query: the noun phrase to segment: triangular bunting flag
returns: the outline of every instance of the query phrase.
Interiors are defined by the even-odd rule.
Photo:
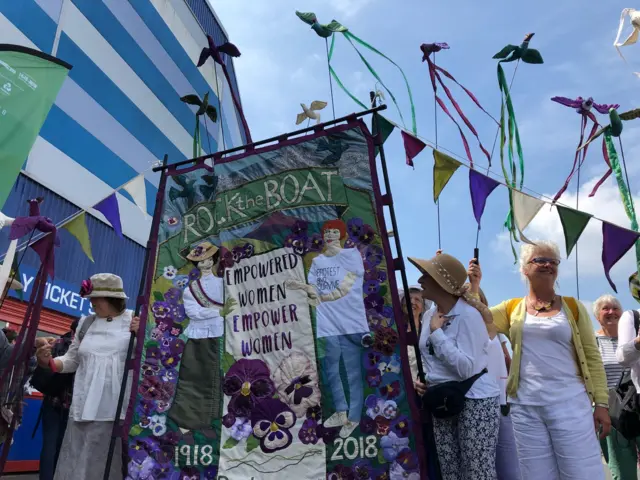
[[[445,154],[436,150],[433,150],[434,163],[433,176],[433,184],[434,202],[437,202],[440,194],[452,176],[462,163]]]
[[[380,132],[382,143],[383,145],[393,131],[395,127],[389,120],[378,114],[374,114],[372,122],[372,131],[375,136]],[[379,153],[379,146],[376,146],[375,151],[376,157]]]
[[[473,169],[469,169],[469,179],[470,191],[474,215],[479,226],[481,222],[481,218],[483,214],[488,196],[500,185],[500,183],[489,177],[480,173]]]
[[[636,242],[640,236],[638,233],[603,221],[602,230],[603,240],[602,260],[606,278],[614,291],[617,293],[616,287],[610,277],[610,270],[625,254]]]
[[[104,199],[92,207],[101,212],[112,226],[118,236],[122,237],[122,232],[118,202],[116,193],[115,192]]]
[[[86,223],[86,215],[84,211],[81,214],[61,227],[65,229],[75,237],[79,242],[85,255],[94,263],[94,257],[93,259],[90,239]]]
[[[533,244],[531,241],[524,236],[523,232],[540,210],[545,203],[537,198],[527,195],[517,190],[512,190],[513,213],[516,227],[519,232],[521,240],[526,243]]]
[[[558,205],[556,205],[557,210],[561,221],[564,233],[567,256],[568,258],[572,250],[592,217],[591,215],[580,211]]]
[[[147,214],[146,188],[144,175],[140,174],[122,187],[125,190],[130,194],[136,204],[144,214]]]
[[[413,160],[426,146],[426,144],[416,137],[404,131],[401,132],[405,149],[406,157],[406,164],[413,167]]]

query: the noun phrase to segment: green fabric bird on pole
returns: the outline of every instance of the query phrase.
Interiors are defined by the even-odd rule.
[[[509,186],[509,202],[510,206],[509,213],[505,222],[505,226],[511,233],[511,244],[514,258],[517,258],[513,242],[518,241],[515,224],[513,220],[513,203],[511,189],[522,190],[524,183],[524,161],[522,147],[514,109],[510,93],[510,87],[507,82],[502,64],[520,60],[525,63],[534,64],[543,64],[543,57],[538,50],[530,48],[529,45],[534,33],[528,33],[521,44],[517,46],[508,44],[492,57],[499,60],[497,68],[498,81],[501,93],[500,143],[500,156],[502,169],[505,180]],[[504,148],[508,138],[508,153],[509,167],[505,166],[504,155]],[[519,163],[517,168],[514,160],[514,137]],[[505,105],[507,112],[507,118],[505,122]],[[518,166],[520,175],[518,180]]]
[[[210,118],[213,123],[217,122],[217,110],[214,106],[209,104],[209,92],[207,92],[202,101],[196,94],[187,95],[180,98],[181,101],[190,105],[194,105],[199,107],[195,114],[196,118],[196,122],[194,135],[193,152],[193,158],[201,156],[202,148],[201,150],[200,129],[200,121],[199,117],[205,115]]]
[[[533,33],[528,33],[519,47],[511,44],[506,46],[499,52],[493,56],[493,59],[498,59],[503,63],[508,63],[517,60],[521,60],[525,63],[536,64],[540,64],[544,63],[541,55],[539,51],[535,49],[529,48],[529,44],[532,38],[535,34]]]
[[[348,28],[333,19],[329,24],[321,24],[314,12],[302,12],[296,11],[296,14],[302,21],[311,26],[318,36],[325,39],[327,51],[327,58],[330,74],[340,88],[353,100],[362,108],[365,109],[371,108],[360,100],[351,92],[347,88],[337,75],[334,70],[331,64],[331,60],[333,56],[335,44],[335,38],[334,33],[341,33],[352,46],[367,69],[381,86],[386,90],[397,109],[401,119],[404,125],[404,118],[395,96],[387,87],[381,78],[369,62],[359,50],[358,46],[366,49],[385,59],[397,68],[402,75],[407,89],[412,116],[411,129],[415,136],[417,133],[417,128],[415,110],[412,93],[406,75],[399,65],[377,49],[350,32]],[[331,44],[329,48],[328,41],[331,37]]]
[[[348,29],[335,20],[325,25],[319,23],[315,13],[309,12],[305,13],[296,11],[296,15],[304,22],[310,25],[313,30],[322,38],[328,38],[335,33],[342,33],[348,31]]]

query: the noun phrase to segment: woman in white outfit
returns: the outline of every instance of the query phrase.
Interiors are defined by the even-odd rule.
[[[433,301],[437,307],[430,310],[424,315],[423,326],[419,344],[426,375],[426,386],[417,380],[414,384],[417,390],[428,401],[430,391],[435,392],[438,386],[450,382],[473,382],[464,396],[462,410],[459,414],[444,418],[432,409],[433,426],[441,472],[443,480],[492,480],[496,479],[495,460],[499,423],[499,390],[495,379],[487,373],[488,355],[490,340],[485,324],[491,317],[490,312],[480,301],[469,295],[468,288],[465,284],[467,273],[465,268],[456,258],[443,253],[429,260],[409,259],[422,273],[419,282],[423,290],[423,296]],[[442,411],[451,403],[445,398]]]
[[[84,317],[79,321],[77,333],[65,355],[52,359],[50,344],[38,349],[37,356],[39,365],[61,373],[75,373],[73,395],[68,424],[61,450],[54,480],[102,480],[117,406],[131,332],[138,332],[139,320],[131,311],[126,309],[126,296],[121,278],[112,274],[103,273],[94,275],[89,280],[83,282],[81,297],[89,298],[95,314]],[[122,461],[121,442],[117,442],[109,478],[113,480],[122,479]],[[129,398],[130,382],[124,398]],[[126,404],[122,411],[121,420],[125,416]]]
[[[220,352],[223,347],[222,340],[224,333],[224,320],[221,314],[224,302],[224,284],[223,279],[213,274],[213,268],[219,257],[219,248],[209,242],[204,242],[192,250],[187,257],[200,271],[200,278],[190,283],[183,293],[184,308],[189,322],[184,334],[188,337],[182,357],[175,397],[168,415],[182,430],[205,430],[213,427],[213,422],[221,417],[222,402],[220,382],[221,371]]]
[[[598,435],[603,438],[609,433],[608,396],[604,367],[598,349],[590,316],[583,305],[573,298],[559,296],[555,289],[560,257],[557,244],[539,240],[535,245],[523,244],[520,254],[520,269],[529,287],[526,297],[507,300],[491,308],[492,318],[489,328],[509,336],[514,352],[507,388],[521,471],[523,480],[604,480],[604,469],[601,459]],[[473,259],[468,266],[472,290],[478,293],[481,275],[480,267]]]

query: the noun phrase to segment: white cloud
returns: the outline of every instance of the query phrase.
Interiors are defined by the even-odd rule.
[[[331,0],[330,3],[331,7],[345,17],[351,17],[357,14],[363,9],[373,3],[373,0]]]
[[[579,205],[580,210],[617,225],[628,228],[629,221],[625,213],[618,189],[612,178],[603,184],[593,198],[587,197],[600,177],[596,177],[584,183],[580,190]],[[602,224],[599,220],[593,219],[589,223],[578,242],[579,254],[579,272],[581,283],[587,279],[597,277],[604,278],[603,266],[601,261],[602,241]],[[561,223],[556,209],[549,206],[544,206],[525,231],[525,235],[534,242],[537,238],[551,240],[557,243],[564,258],[566,258],[565,240]],[[620,284],[621,280],[627,278],[636,269],[635,262],[635,252],[633,248],[612,268],[612,277],[617,283],[618,291],[626,289],[626,284]],[[575,248],[571,255],[560,269],[560,282],[575,281]],[[493,247],[498,253],[510,248],[508,232],[502,232],[494,242]],[[575,208],[576,202],[576,194],[566,191],[558,203]],[[553,197],[553,194],[546,193],[546,197]],[[638,196],[634,195],[634,201],[638,202]]]

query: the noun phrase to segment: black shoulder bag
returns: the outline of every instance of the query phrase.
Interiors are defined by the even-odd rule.
[[[449,418],[457,415],[463,410],[466,394],[477,380],[488,371],[486,368],[480,372],[463,381],[451,381],[432,386],[428,386],[426,392],[422,398],[422,407],[436,418]]]
[[[631,379],[630,369],[626,369],[621,376],[616,389],[609,389],[609,413],[612,425],[622,436],[629,440],[633,440],[640,435],[640,397]],[[635,332],[637,337],[640,324],[640,312],[633,310]]]

